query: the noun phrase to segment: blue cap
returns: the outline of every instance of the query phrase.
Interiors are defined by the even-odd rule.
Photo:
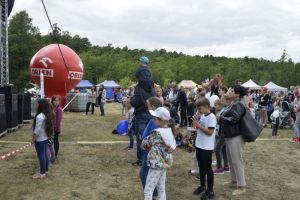
[[[148,64],[149,62],[149,61],[148,57],[144,56],[140,57],[139,60],[140,62]]]

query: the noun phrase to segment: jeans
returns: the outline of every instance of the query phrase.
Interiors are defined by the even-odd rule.
[[[134,145],[134,139],[133,134],[134,130],[133,127],[131,127],[128,132],[129,137],[130,141],[129,148],[132,149]]]
[[[36,142],[35,143],[35,148],[38,156],[40,167],[40,174],[45,174],[48,170],[49,162],[47,153],[48,151],[48,140],[44,140],[46,141]]]
[[[225,138],[223,136],[219,136],[219,137],[216,144],[215,151],[217,162],[217,167],[218,169],[222,168],[222,157],[224,162],[224,164],[223,162],[224,166],[224,167],[228,167],[228,162],[226,150],[226,145]]]
[[[149,169],[150,169],[147,164],[147,155],[148,155],[147,151],[143,150],[142,151],[143,158],[142,161],[142,165],[140,171],[140,179],[142,183],[143,189],[145,188],[147,178]],[[153,193],[153,196],[157,196],[157,190],[155,189]]]
[[[105,115],[104,108],[104,103],[100,102],[99,104],[101,115],[104,116]]]
[[[54,145],[52,144],[48,144],[48,152],[47,150],[48,156],[48,161],[52,163],[55,161],[55,154]]]
[[[198,148],[196,148],[196,154],[198,162],[199,167],[200,181],[200,185],[205,188],[207,181],[207,191],[212,192],[213,192],[214,178],[214,174],[212,168],[212,150],[206,150]]]
[[[298,121],[296,121],[294,125],[295,136],[296,138],[300,138],[300,122]]]
[[[140,161],[142,161],[142,151],[141,147],[142,137],[144,130],[146,127],[151,117],[150,113],[146,112],[148,113],[144,112],[146,113],[139,113],[135,115],[134,123],[136,139],[137,143],[137,159]]]
[[[86,115],[89,111],[90,105],[92,105],[92,110],[91,114],[94,114],[94,110],[95,104],[91,102],[88,102],[86,105]]]

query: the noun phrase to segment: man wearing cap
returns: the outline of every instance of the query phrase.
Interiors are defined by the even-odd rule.
[[[148,110],[147,101],[150,97],[152,97],[156,96],[155,92],[153,88],[150,83],[150,80],[152,83],[152,78],[151,73],[147,66],[149,60],[147,57],[143,56],[138,60],[140,61],[139,66],[135,73],[135,77],[136,76],[138,80],[138,84],[135,89],[134,94],[130,101],[131,105],[135,108],[134,112],[135,118],[134,120],[135,134],[137,137],[137,161],[132,165],[141,165],[142,157],[142,150],[140,146],[142,141],[142,135],[148,123],[151,118],[151,116]]]
[[[143,56],[139,58],[139,65],[135,73],[135,76],[138,82],[138,86],[144,89],[145,91],[150,92],[151,92],[153,86],[152,75],[148,67],[149,60],[148,57],[144,56]]]

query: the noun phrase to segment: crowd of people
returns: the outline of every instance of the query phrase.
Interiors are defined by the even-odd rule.
[[[222,75],[218,74],[211,80],[195,87],[189,88],[180,87],[175,83],[171,83],[165,88],[154,86],[151,73],[148,67],[149,59],[143,55],[139,60],[139,65],[135,74],[138,83],[135,87],[131,86],[123,92],[123,103],[122,114],[124,113],[128,122],[128,132],[130,143],[126,150],[133,153],[134,141],[134,136],[136,137],[137,149],[137,160],[131,164],[140,167],[140,178],[144,193],[144,200],[150,200],[154,199],[163,200],[167,199],[165,189],[167,169],[171,167],[173,162],[172,154],[178,146],[187,138],[181,134],[182,130],[187,130],[197,133],[193,143],[195,150],[194,161],[194,169],[189,172],[199,177],[199,187],[195,189],[194,195],[201,195],[201,199],[214,199],[214,176],[230,172],[230,181],[222,184],[236,187],[231,195],[240,195],[246,192],[246,182],[243,155],[245,141],[241,132],[242,120],[246,111],[251,112],[252,116],[264,126],[272,124],[272,137],[276,138],[279,126],[294,125],[295,129],[295,137],[291,141],[300,143],[300,92],[299,87],[291,87],[291,91],[286,93],[270,93],[264,88],[259,91],[250,91],[243,87],[238,79],[230,88],[224,87]],[[49,162],[54,162],[57,155],[59,146],[58,139],[62,114],[58,97],[53,97],[51,103],[43,99],[39,100],[39,104],[33,127],[33,138],[40,163],[40,171],[33,178],[44,178],[48,170]],[[86,115],[91,105],[93,115],[95,105],[99,103],[101,115],[104,115],[105,89],[101,85],[98,91],[94,87],[88,95],[89,100],[87,104]],[[213,152],[216,156],[216,169],[212,168]]]
[[[150,71],[147,67],[148,62],[144,62],[140,59],[140,65],[136,73],[146,73],[140,85],[139,77],[137,76],[138,83],[136,87],[128,89],[126,93],[128,109],[131,109],[130,132],[131,142],[128,148],[132,153],[133,133],[136,137],[137,143],[137,160],[133,165],[141,166],[140,173],[141,180],[144,191],[145,199],[165,199],[165,192],[160,191],[165,189],[161,184],[165,185],[165,177],[161,175],[157,176],[158,180],[154,181],[147,175],[150,171],[163,169],[154,168],[151,164],[151,159],[165,161],[167,154],[163,154],[163,147],[153,145],[153,149],[161,148],[161,154],[148,155],[152,150],[148,142],[149,138],[159,133],[164,140],[163,133],[158,131],[159,127],[156,120],[160,118],[150,114],[159,108],[166,108],[170,119],[168,124],[173,124],[173,138],[183,140],[187,138],[180,134],[184,127],[191,127],[190,130],[196,131],[196,136],[193,144],[196,150],[195,156],[195,169],[189,173],[198,175],[200,182],[200,186],[194,191],[194,195],[201,195],[201,199],[210,199],[214,198],[214,175],[219,175],[227,172],[231,174],[231,180],[222,184],[236,187],[231,195],[240,195],[246,192],[246,181],[243,157],[243,153],[245,142],[241,128],[242,124],[241,121],[244,116],[246,111],[249,111],[254,118],[265,127],[271,124],[273,130],[272,137],[276,139],[279,126],[295,124],[295,138],[291,139],[294,143],[299,141],[299,115],[300,108],[298,98],[300,98],[299,91],[299,87],[291,87],[290,92],[270,92],[265,88],[255,91],[251,91],[241,86],[242,82],[238,80],[229,88],[222,84],[223,80],[221,74],[216,74],[212,80],[192,88],[179,87],[176,83],[170,83],[166,88],[154,87]],[[213,152],[216,156],[216,169],[212,170],[212,162]],[[154,183],[151,188],[146,187],[147,181]],[[163,171],[172,166],[167,164]],[[152,83],[152,90],[149,89],[149,83]],[[283,120],[289,121],[283,124]],[[167,141],[163,141],[165,146]],[[144,148],[144,144],[149,145]],[[182,144],[180,140],[178,144]],[[131,95],[128,94],[129,90]]]

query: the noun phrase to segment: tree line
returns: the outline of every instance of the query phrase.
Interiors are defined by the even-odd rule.
[[[300,79],[297,79],[300,73],[300,63],[296,63],[291,59],[289,59],[287,54],[284,50],[281,57],[276,61],[272,61],[261,58],[248,58],[250,57],[239,58],[216,57],[211,55],[200,56],[200,55],[193,56],[178,52],[170,52],[163,49],[148,51],[144,49],[130,49],[126,46],[121,48],[115,47],[111,44],[104,46],[92,45],[88,38],[72,34],[68,31],[60,29],[58,25],[54,23],[54,31],[44,35],[40,33],[39,28],[33,25],[32,20],[26,11],[20,11],[13,16],[9,22],[8,32],[9,36],[9,52],[10,82],[17,86],[20,91],[30,87],[30,81],[29,64],[31,59],[36,52],[46,45],[59,42],[68,46],[74,50],[82,59],[84,66],[84,78],[95,84],[107,80],[114,80],[118,82],[123,86],[135,82],[134,73],[138,63],[137,60],[142,54],[148,56],[150,60],[150,68],[153,74],[153,81],[161,85],[166,85],[171,81],[192,80],[199,83],[208,78],[211,78],[218,73],[223,75],[225,84],[230,86],[237,78],[244,82],[251,78],[259,84],[263,85],[270,81],[272,81],[282,86],[299,85]]]

